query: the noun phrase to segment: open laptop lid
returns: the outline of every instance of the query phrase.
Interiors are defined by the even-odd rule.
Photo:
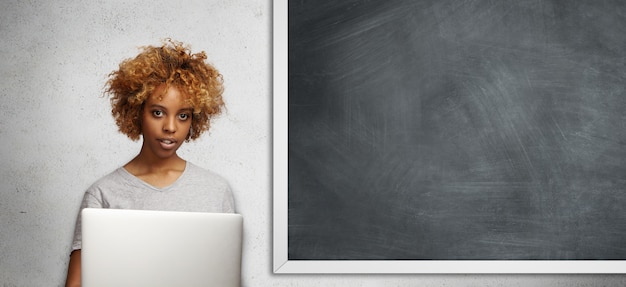
[[[239,214],[125,210],[115,209],[87,209],[82,210],[82,236],[81,269],[82,287],[111,286],[240,286],[243,218]]]

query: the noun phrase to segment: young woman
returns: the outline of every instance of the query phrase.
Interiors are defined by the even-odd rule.
[[[146,46],[137,57],[123,61],[118,70],[111,73],[106,92],[111,96],[112,112],[120,131],[133,140],[144,139],[138,155],[128,163],[97,181],[85,193],[81,208],[103,208],[212,212],[233,213],[234,209],[233,195],[227,182],[217,174],[199,167],[179,157],[177,151],[183,142],[196,139],[209,128],[211,118],[219,113],[224,105],[222,98],[222,77],[213,66],[205,62],[206,56],[204,52],[193,54],[181,43],[169,40],[160,47]],[[81,236],[81,220],[79,215],[76,225],[67,278],[66,286],[80,286]]]

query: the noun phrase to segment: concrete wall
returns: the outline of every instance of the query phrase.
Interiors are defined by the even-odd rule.
[[[212,131],[200,139],[181,148],[181,156],[199,165],[214,170],[227,178],[234,189],[238,211],[245,216],[245,230],[243,280],[245,286],[567,286],[621,286],[626,284],[625,276],[508,275],[273,275],[271,271],[271,57],[271,2],[267,0],[153,1],[82,1],[76,0],[54,1],[41,0],[25,1],[9,0],[0,2],[0,286],[61,286],[64,281],[74,223],[83,192],[95,180],[130,160],[139,150],[140,142],[133,142],[117,132],[111,116],[108,100],[102,96],[106,75],[115,69],[120,61],[136,54],[139,46],[160,44],[161,39],[168,37],[191,44],[193,51],[205,50],[210,60],[225,76],[227,112],[214,122]]]

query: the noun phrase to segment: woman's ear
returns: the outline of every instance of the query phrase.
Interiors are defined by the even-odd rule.
[[[137,127],[138,135],[141,136],[143,135],[143,129],[142,124],[143,122],[145,101],[140,105],[139,110],[139,111],[135,120],[136,126]]]
[[[186,138],[186,142],[189,142],[191,139],[193,135],[193,127],[194,119],[196,118],[196,114],[194,113],[192,113],[191,116],[191,122],[192,122],[190,126],[188,134]]]
[[[190,128],[188,134],[186,138],[186,142],[189,142],[191,140],[193,133],[193,126],[190,126]]]

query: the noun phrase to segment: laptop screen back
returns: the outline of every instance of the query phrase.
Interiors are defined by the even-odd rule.
[[[178,212],[166,211],[148,211],[109,209],[87,209],[82,210],[82,234],[81,269],[82,287],[111,286],[240,286],[241,272],[241,258],[243,218],[238,214]]]

